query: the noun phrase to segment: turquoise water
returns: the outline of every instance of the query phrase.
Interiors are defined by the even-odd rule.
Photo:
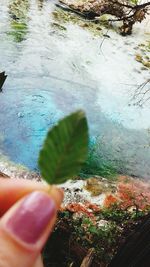
[[[133,61],[134,46],[133,37],[129,37],[125,52],[121,50],[124,40],[118,34],[110,33],[111,39],[106,41],[102,55],[99,48],[101,41],[101,37],[95,37],[90,33],[76,25],[69,23],[65,26],[65,30],[60,29],[53,17],[52,12],[55,8],[55,2],[39,0],[23,1],[1,1],[0,12],[0,71],[5,70],[8,75],[3,91],[0,95],[0,154],[6,156],[10,161],[24,165],[32,170],[36,170],[38,153],[46,133],[48,129],[54,125],[58,119],[72,111],[81,108],[86,111],[90,129],[90,136],[97,141],[97,150],[100,160],[105,160],[118,166],[120,172],[146,177],[150,176],[150,170],[149,166],[150,154],[149,118],[150,114],[149,102],[142,108],[132,104],[132,97],[135,89],[134,85],[141,83],[150,76],[147,70],[141,74],[139,63]],[[129,54],[128,50],[132,43],[133,48]]]

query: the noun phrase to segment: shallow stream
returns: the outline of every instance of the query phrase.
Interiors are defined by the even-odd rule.
[[[119,172],[145,177],[150,177],[150,111],[149,90],[146,94],[149,84],[145,86],[142,92],[138,93],[138,86],[150,78],[150,70],[135,60],[136,53],[140,53],[146,57],[150,54],[146,47],[150,39],[149,27],[150,23],[148,19],[141,24],[136,25],[132,35],[127,37],[120,36],[117,32],[103,28],[97,35],[85,28],[80,27],[77,23],[58,21],[52,12],[56,9],[55,2],[40,0],[1,0],[0,9],[0,71],[5,70],[8,75],[3,91],[0,95],[0,167],[2,171],[7,162],[14,162],[25,166],[32,170],[37,170],[37,159],[39,150],[47,130],[60,118],[71,111],[81,108],[86,111],[89,123],[91,139],[97,141],[97,152],[101,161],[105,160],[117,166]],[[104,38],[103,34],[109,35]],[[144,47],[143,52],[140,47]]]

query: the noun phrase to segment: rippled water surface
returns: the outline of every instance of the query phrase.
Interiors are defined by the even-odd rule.
[[[91,137],[96,139],[99,157],[117,165],[119,170],[127,173],[146,177],[150,175],[150,103],[147,95],[144,99],[143,108],[136,104],[141,99],[137,97],[133,99],[138,86],[149,78],[150,74],[148,69],[142,71],[140,63],[135,61],[135,54],[137,45],[147,41],[150,37],[148,30],[150,24],[148,20],[144,25],[137,25],[132,36],[122,37],[113,31],[108,32],[110,38],[106,38],[101,46],[103,36],[95,36],[90,31],[70,22],[64,24],[57,20],[53,13],[56,9],[55,2],[40,0],[21,0],[7,1],[1,0],[0,11],[0,71],[6,70],[8,77],[0,97],[0,153],[2,162],[4,157],[13,162],[22,164],[33,170],[37,168],[37,158],[39,150],[46,132],[60,117],[78,108],[82,108],[87,112]],[[107,33],[105,28],[102,33]]]

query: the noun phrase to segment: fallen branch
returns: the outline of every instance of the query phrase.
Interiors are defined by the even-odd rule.
[[[94,249],[93,248],[89,249],[89,250],[85,258],[84,258],[82,263],[80,267],[91,267],[92,262],[94,258]]]
[[[67,11],[70,11],[75,13],[83,18],[87,19],[91,21],[100,22],[100,17],[105,14],[111,15],[115,17],[114,19],[102,20],[103,22],[107,21],[108,22],[113,22],[122,21],[123,25],[120,27],[120,31],[122,35],[124,35],[131,34],[133,26],[136,22],[140,22],[145,19],[146,15],[148,12],[150,6],[150,2],[134,5],[129,4],[128,1],[121,2],[118,0],[119,1],[102,0],[100,1],[96,0],[92,0],[77,2],[76,0],[72,1],[68,0],[60,0],[60,4],[56,5]]]

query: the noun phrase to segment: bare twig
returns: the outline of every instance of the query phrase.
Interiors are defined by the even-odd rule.
[[[150,94],[150,86],[148,86],[150,83],[150,79],[148,79],[148,80],[137,86],[137,87],[134,92],[134,94],[131,99],[131,101],[133,104],[134,105],[140,106],[141,107],[147,102],[150,100],[150,95],[147,94]]]

